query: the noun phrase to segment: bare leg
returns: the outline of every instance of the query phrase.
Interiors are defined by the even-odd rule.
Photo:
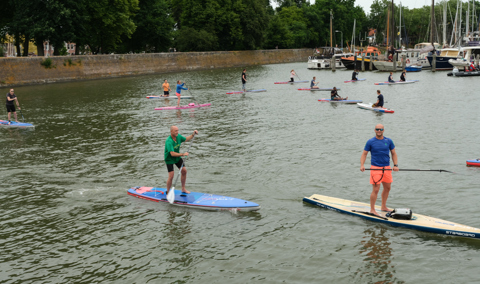
[[[11,119],[11,112],[8,112],[8,121],[12,120]]]
[[[182,97],[178,96],[177,105],[178,108],[180,103],[180,98]]]
[[[389,194],[391,187],[391,183],[387,183],[383,182],[382,200],[381,205],[381,210],[384,211],[392,211],[386,205],[386,204]]]
[[[186,190],[185,185],[186,183],[187,171],[185,167],[183,167],[182,172],[181,178],[182,188],[182,192],[187,193],[187,194],[190,193],[190,192]]]
[[[168,193],[168,190],[169,192],[171,185],[172,187],[172,183],[174,175],[174,171],[170,171],[172,172],[168,172],[167,187],[167,191],[166,193]]]
[[[375,208],[375,205],[377,198],[378,193],[380,188],[380,184],[373,184],[372,187],[372,192],[370,198],[370,207],[371,205],[370,213],[377,215],[380,215],[376,212]]]
[[[16,122],[18,122],[17,118],[17,114],[18,113],[14,112],[14,117]]]

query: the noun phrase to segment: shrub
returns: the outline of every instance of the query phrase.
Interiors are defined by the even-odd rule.
[[[54,66],[53,63],[53,62],[51,58],[47,58],[43,60],[40,64],[46,68],[47,69],[56,68],[55,64]]]

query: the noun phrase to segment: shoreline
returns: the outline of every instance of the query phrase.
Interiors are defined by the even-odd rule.
[[[74,56],[30,57],[0,58],[0,87],[7,87],[44,84],[73,81],[79,81],[147,75],[199,70],[204,70],[237,67],[245,67],[259,65],[307,61],[312,52],[311,49],[276,49],[272,50],[234,51],[160,53],[136,54],[85,55]]]

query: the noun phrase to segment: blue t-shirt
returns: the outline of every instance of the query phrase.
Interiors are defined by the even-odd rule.
[[[389,75],[388,80],[388,82],[395,82],[392,77],[393,77],[393,75]]]
[[[176,89],[176,93],[181,94],[181,90],[184,89],[182,90],[187,90],[187,88],[183,87],[185,83],[181,83],[183,84],[177,84]]]
[[[315,80],[312,80],[310,86],[310,88],[313,88],[315,86],[314,81]]]
[[[385,167],[390,165],[390,151],[394,149],[395,146],[392,140],[384,136],[382,140],[380,140],[375,137],[371,138],[367,142],[364,149],[366,151],[370,151],[371,155],[371,165],[379,167]]]

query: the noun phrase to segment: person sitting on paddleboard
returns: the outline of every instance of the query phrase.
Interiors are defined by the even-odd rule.
[[[352,79],[350,80],[355,81],[359,80],[358,79],[357,77],[358,73],[358,70],[354,70],[352,74]]]
[[[186,85],[184,84],[186,83],[182,83],[181,80],[178,80],[177,82],[176,91],[176,95],[178,98],[177,103],[177,107],[179,107],[181,96],[181,92],[182,88],[184,90],[188,90],[188,88],[182,86]]]
[[[406,80],[405,75],[406,77],[406,70],[403,70],[401,76],[400,77],[400,81],[405,82]]]
[[[390,138],[383,136],[384,130],[384,126],[378,123],[375,127],[375,137],[368,140],[363,150],[360,162],[361,164],[360,170],[364,173],[365,169],[364,165],[369,151],[371,153],[370,182],[372,185],[372,192],[370,196],[370,207],[371,205],[370,213],[379,216],[375,209],[375,205],[380,187],[381,183],[383,187],[381,206],[381,211],[391,211],[386,205],[391,186],[393,180],[392,175],[392,171],[390,165],[390,152],[394,164],[393,171],[398,171],[397,156],[394,143]]]
[[[331,100],[347,100],[348,98],[349,97],[343,98],[342,98],[338,95],[336,87],[333,87],[333,90],[331,92]]]
[[[171,126],[170,131],[170,136],[166,140],[165,144],[164,157],[168,172],[167,189],[166,195],[169,191],[172,184],[174,173],[174,164],[180,169],[183,165],[181,172],[181,176],[182,192],[186,193],[190,193],[185,187],[187,172],[186,167],[183,163],[182,156],[187,156],[190,154],[188,152],[180,153],[180,147],[182,142],[187,142],[191,140],[198,131],[196,130],[189,136],[185,137],[179,134],[179,130],[177,126]]]
[[[390,74],[388,78],[388,82],[392,83],[396,82],[393,80],[393,72],[390,72]]]
[[[17,117],[17,115],[14,102],[15,101],[19,110],[21,109],[19,105],[19,103],[15,94],[14,93],[14,89],[10,89],[10,91],[6,96],[6,106],[8,115],[7,115],[9,123],[8,121],[8,124],[12,123],[11,122],[11,114],[13,111],[14,117],[16,122],[18,122]]]
[[[247,74],[246,73],[246,69],[244,69],[242,73],[242,90],[245,94],[246,90],[246,84],[247,80],[246,78]]]
[[[167,81],[167,79],[165,79],[163,84],[162,85],[164,92],[165,93],[161,96],[164,97],[169,97],[169,91],[171,91],[169,84]]]
[[[384,98],[380,91],[381,90],[377,90],[377,96],[378,94],[377,101],[376,103],[371,106],[373,107],[383,107],[384,103]]]
[[[292,68],[290,76],[290,82],[294,82],[294,78],[296,74],[294,70]]]
[[[314,80],[316,80],[316,76],[315,78],[314,76],[311,82],[310,87],[312,89],[317,89],[320,88],[316,85],[319,83]]]

